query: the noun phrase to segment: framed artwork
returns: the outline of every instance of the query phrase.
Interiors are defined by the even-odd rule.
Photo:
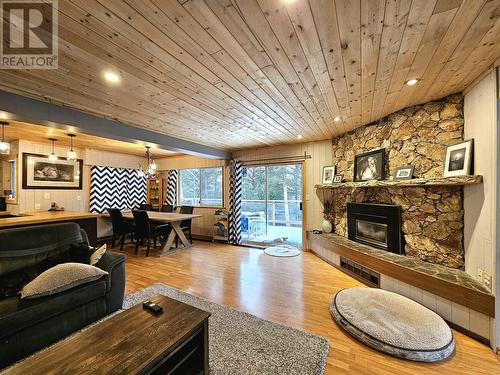
[[[333,183],[341,183],[343,180],[343,175],[341,174],[337,174],[339,175],[335,175],[333,181]]]
[[[23,153],[23,162],[22,185],[23,189],[73,189],[78,190],[82,189],[82,178],[83,160],[79,159],[74,161],[68,160],[65,158],[58,158],[55,162],[51,162],[48,156],[39,154]]]
[[[385,148],[376,150],[361,154],[355,156],[354,173],[354,181],[381,180],[385,178]]]
[[[413,178],[414,165],[408,165],[406,166],[398,167],[395,172],[394,175],[394,180],[408,180]]]
[[[468,175],[472,173],[473,147],[473,139],[467,140],[458,144],[452,145],[447,147],[446,152],[444,170],[444,177],[460,176],[464,175]]]
[[[323,173],[322,184],[332,184],[335,174],[335,166],[324,166],[323,169]]]

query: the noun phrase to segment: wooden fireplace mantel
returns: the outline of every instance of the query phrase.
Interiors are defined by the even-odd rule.
[[[463,271],[453,269],[443,266],[430,264],[421,260],[380,250],[355,242],[334,234],[315,234],[307,231],[308,242],[310,251],[316,254],[315,249],[319,247],[335,253],[370,269],[431,293],[491,317],[495,317],[495,297],[469,275]]]
[[[329,189],[364,188],[387,187],[421,187],[444,186],[459,186],[481,184],[483,180],[482,175],[468,175],[466,176],[445,177],[427,178],[417,178],[409,180],[374,180],[358,182],[350,182],[336,183],[327,185],[323,184],[314,185],[316,189]]]

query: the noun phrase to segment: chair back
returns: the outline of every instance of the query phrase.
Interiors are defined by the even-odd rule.
[[[151,233],[150,228],[150,223],[147,211],[143,210],[133,210],[132,212],[134,217],[135,225],[135,232],[137,236],[137,237],[142,238],[149,237]]]
[[[181,206],[180,209],[179,213],[182,214],[193,214],[194,208],[193,206]],[[180,225],[182,229],[183,228],[187,228],[191,226],[192,219],[186,219],[188,220],[183,220]]]
[[[112,224],[113,233],[116,235],[121,235],[126,234],[126,222],[124,218],[120,209],[114,208],[108,208],[107,210],[110,216]]]
[[[153,211],[153,207],[152,204],[140,204],[139,206],[139,210],[152,211]]]
[[[169,204],[165,204],[161,206],[160,212],[166,212],[170,213],[173,212],[173,205]]]

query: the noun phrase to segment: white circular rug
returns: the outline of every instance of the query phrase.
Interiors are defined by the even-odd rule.
[[[331,315],[340,326],[356,339],[377,350],[397,357],[416,361],[431,362],[443,360],[453,353],[455,344],[451,330],[441,317],[429,309],[408,298],[398,294],[375,288],[349,288],[341,290],[334,295],[330,307]]]
[[[289,245],[279,245],[275,246],[269,247],[264,250],[265,253],[271,256],[282,257],[292,257],[300,255],[301,251],[296,247]]]

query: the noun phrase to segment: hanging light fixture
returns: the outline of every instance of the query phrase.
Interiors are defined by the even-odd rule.
[[[0,150],[0,154],[6,155],[10,154],[10,143],[6,142],[5,141],[4,127],[10,123],[2,121],[0,122],[1,128],[1,133]]]
[[[77,159],[77,155],[76,151],[73,150],[73,138],[77,136],[74,134],[68,134],[68,135],[70,138],[70,150],[67,151],[67,159],[72,161],[76,161]]]
[[[145,177],[149,178],[155,178],[156,174],[157,168],[156,162],[153,160],[152,153],[149,146],[146,146],[146,157],[147,167],[145,168],[141,165],[138,171],[138,175],[141,177],[147,176]]]
[[[51,163],[55,163],[57,160],[58,159],[55,153],[55,141],[57,141],[57,139],[51,138],[48,139],[52,142],[52,152],[49,156],[48,158]]]

